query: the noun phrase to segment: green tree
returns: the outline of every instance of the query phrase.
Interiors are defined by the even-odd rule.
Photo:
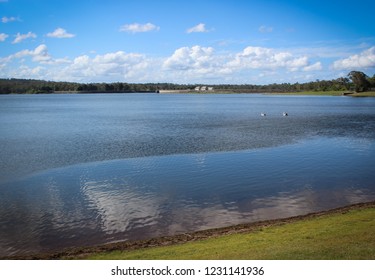
[[[375,88],[375,74],[370,78],[368,78],[368,80],[370,84],[370,86],[372,89]]]
[[[358,71],[351,71],[348,75],[349,79],[353,82],[355,89],[356,92],[360,92],[365,91],[369,88],[370,84],[368,80],[368,79],[367,75],[362,72]]]

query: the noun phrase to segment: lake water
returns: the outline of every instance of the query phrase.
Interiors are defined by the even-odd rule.
[[[73,246],[86,246],[124,240],[133,240],[168,235],[255,221],[293,216],[375,199],[375,98],[258,95],[254,94],[204,95],[162,94],[100,94],[78,95],[2,95],[0,99],[0,257],[57,250]],[[282,117],[282,111],[288,111],[289,117]],[[260,112],[267,112],[267,117],[261,117]]]

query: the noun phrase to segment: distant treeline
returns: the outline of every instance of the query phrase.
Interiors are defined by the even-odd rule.
[[[0,79],[0,94],[7,94],[14,93],[21,94],[28,93],[32,94],[39,93],[60,93],[67,92],[90,93],[119,93],[142,92],[156,92],[160,90],[193,90],[198,86],[202,86],[202,84],[193,84],[187,85],[183,84],[163,83],[124,83],[120,82],[112,83],[83,83],[59,82],[39,80],[21,79],[15,79]],[[374,90],[375,86],[375,75],[369,77],[362,72],[356,71],[351,71],[347,76],[332,80],[320,80],[304,83],[287,83],[262,85],[240,84],[242,85],[224,84],[206,84],[203,86],[213,87],[215,91],[246,92],[290,92],[313,91],[321,92],[322,91],[355,91],[360,92],[370,90]]]

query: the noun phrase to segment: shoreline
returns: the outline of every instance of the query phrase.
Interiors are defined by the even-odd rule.
[[[307,220],[339,213],[344,214],[349,211],[356,209],[375,208],[375,201],[354,204],[332,209],[279,219],[269,220],[240,224],[226,227],[210,229],[169,236],[165,236],[142,240],[134,241],[123,241],[84,247],[78,247],[65,249],[60,251],[5,257],[0,257],[3,260],[48,260],[71,259],[79,259],[92,254],[109,252],[118,250],[125,251],[129,251],[146,248],[167,246],[172,245],[182,244],[195,241],[208,239],[214,237],[229,235],[237,233],[250,233],[263,228],[293,223],[299,221]]]
[[[71,95],[82,94],[86,95],[97,94],[131,94],[138,93],[165,94],[186,94],[191,95],[214,95],[218,94],[222,95],[229,94],[259,94],[263,95],[294,96],[337,96],[360,97],[375,97],[375,91],[358,92],[350,91],[294,91],[290,92],[266,91],[244,91],[228,90],[222,89],[224,90],[208,90],[204,91],[188,90],[168,90],[146,91],[134,91],[112,92],[101,92],[79,91],[55,91],[47,93],[14,93],[0,94],[1,95],[39,95],[44,94]]]

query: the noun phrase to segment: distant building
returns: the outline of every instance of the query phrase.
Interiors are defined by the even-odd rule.
[[[213,87],[203,86],[198,86],[193,89],[196,91],[212,91],[213,89]]]

